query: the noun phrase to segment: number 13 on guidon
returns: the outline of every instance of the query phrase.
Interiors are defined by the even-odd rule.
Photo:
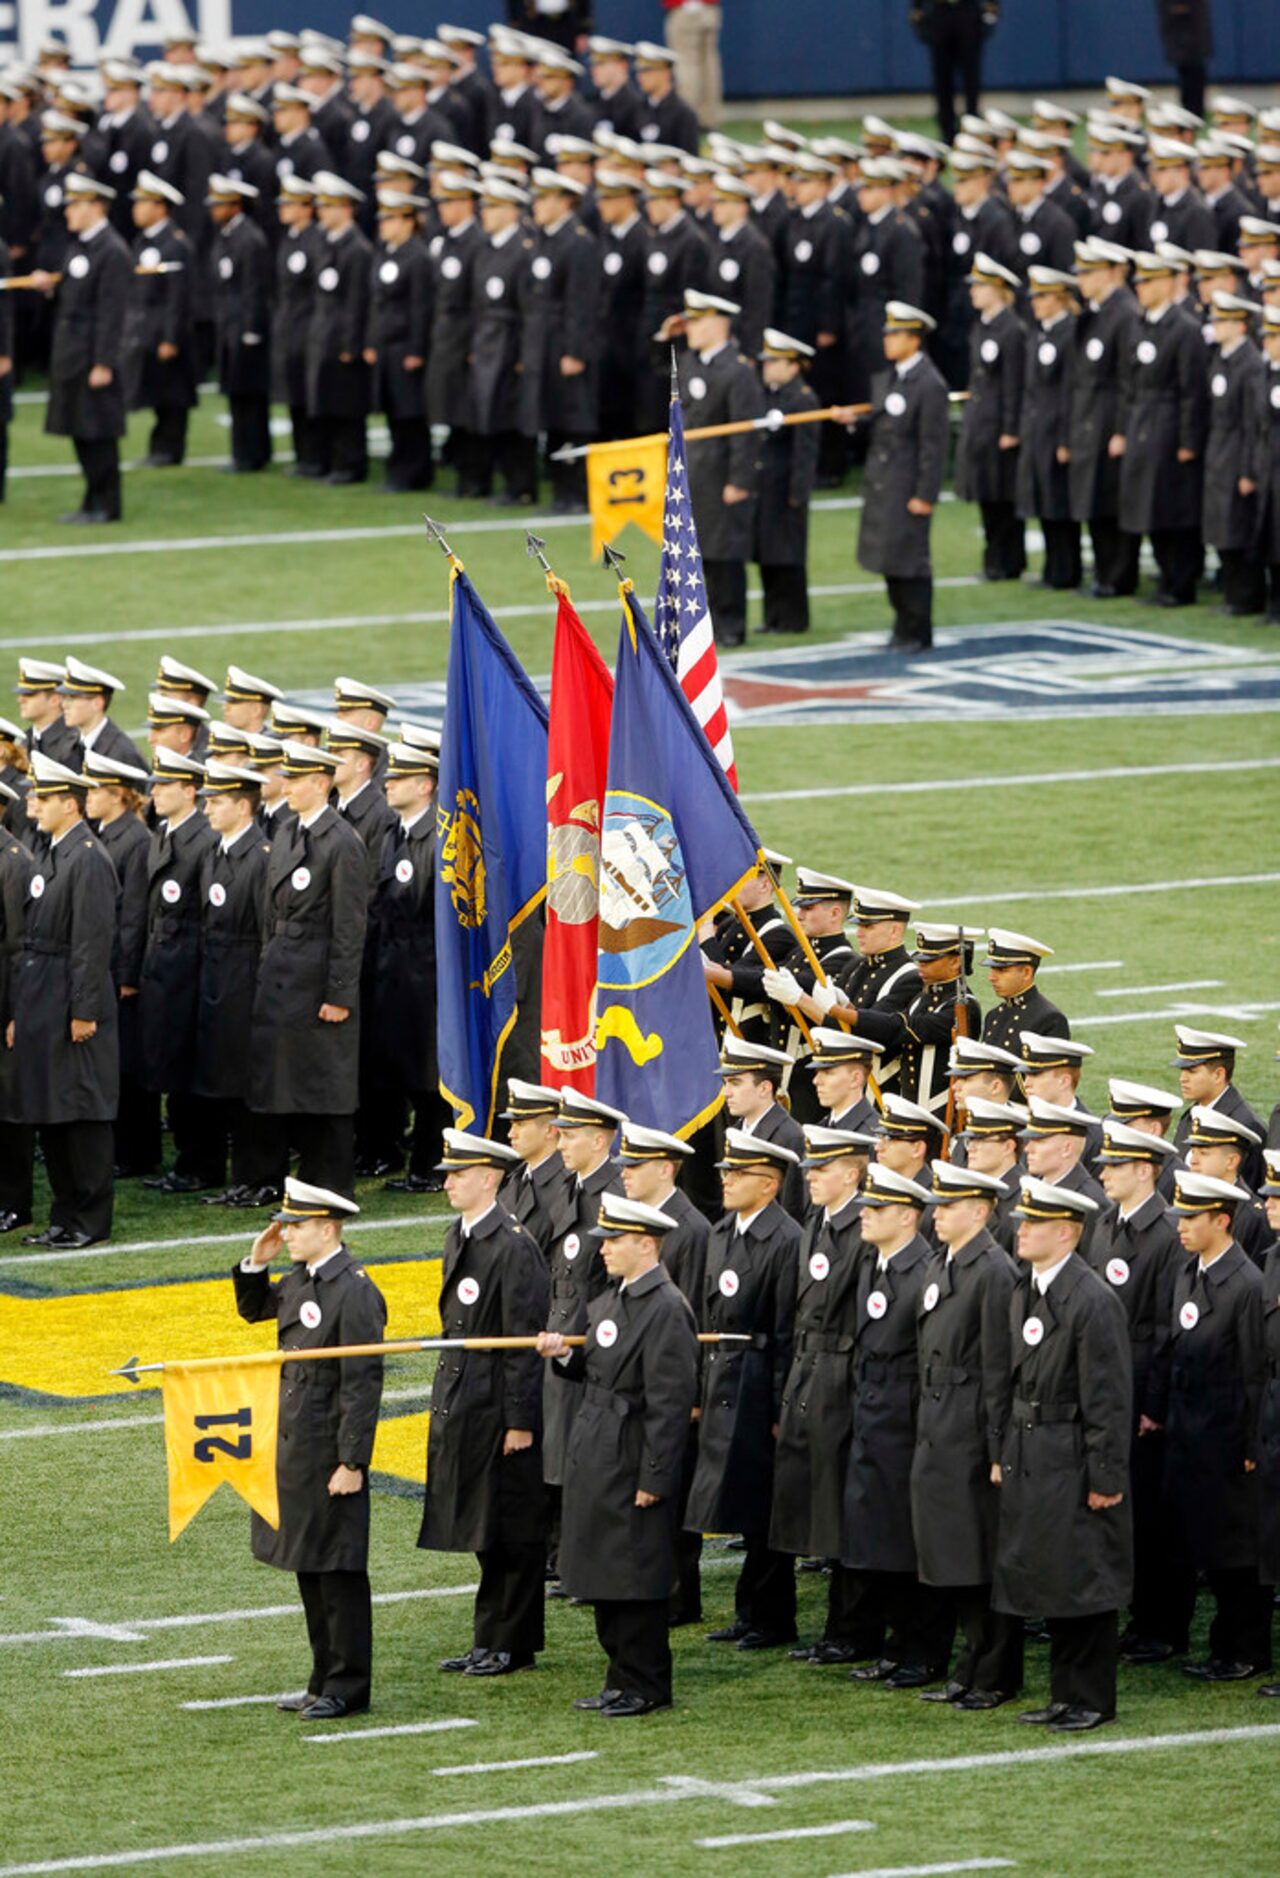
[[[215,1369],[186,1370],[182,1364],[168,1364],[162,1377],[169,1484],[169,1536],[173,1542],[224,1480],[273,1528],[279,1525],[276,1450],[280,1372],[274,1365],[231,1364]]]

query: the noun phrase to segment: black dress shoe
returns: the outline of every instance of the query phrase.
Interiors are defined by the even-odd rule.
[[[1280,1699],[1280,1683],[1261,1684],[1256,1692],[1262,1698]]]
[[[961,1699],[970,1693],[967,1685],[950,1679],[941,1690],[927,1690],[920,1693],[919,1698],[922,1702],[935,1703],[959,1703]]]
[[[421,1176],[412,1173],[383,1181],[383,1190],[389,1192],[417,1194],[442,1192],[444,1187],[443,1177],[438,1175]]]
[[[142,459],[139,467],[149,469],[160,469],[175,468],[180,466],[181,461],[178,457],[165,453],[152,453]]]
[[[715,1643],[736,1643],[747,1634],[751,1627],[741,1620],[736,1620],[731,1624],[706,1634],[706,1640]]]
[[[1248,1663],[1212,1658],[1205,1662],[1182,1664],[1182,1673],[1190,1678],[1214,1683],[1249,1680],[1263,1672],[1262,1668]]]
[[[889,1689],[900,1690],[919,1689],[945,1678],[945,1665],[938,1667],[916,1664],[902,1664],[884,1678],[884,1686]]]
[[[1169,1660],[1175,1653],[1170,1644],[1154,1639],[1135,1638],[1121,1649],[1122,1659],[1131,1666],[1145,1666],[1159,1663]]]
[[[482,1651],[475,1656],[464,1672],[467,1676],[482,1677],[495,1677],[535,1668],[534,1655],[527,1653],[518,1654],[505,1651]]]
[[[31,1224],[31,1215],[22,1215],[15,1211],[7,1211],[0,1214],[0,1235],[6,1234],[22,1226]]]
[[[1050,1725],[1067,1713],[1070,1705],[1060,1702],[1051,1702],[1044,1707],[1020,1713],[1017,1719],[1021,1723],[1032,1725]]]
[[[80,1249],[101,1242],[100,1238],[51,1225],[41,1233],[23,1236],[20,1244],[56,1249]]]
[[[971,1690],[953,1700],[953,1707],[969,1712],[980,1712],[992,1710],[1001,1706],[1013,1699],[1012,1693],[996,1690]]]
[[[364,1712],[368,1709],[369,1703],[350,1704],[341,1698],[321,1695],[308,1702],[301,1711],[302,1718],[307,1721],[316,1721],[338,1719]]]
[[[368,1156],[356,1161],[356,1175],[365,1178],[379,1178],[394,1174],[401,1163],[383,1156]]]
[[[788,1636],[755,1628],[748,1628],[736,1641],[736,1648],[741,1651],[752,1651],[779,1648],[795,1641],[794,1635]]]
[[[667,1709],[672,1706],[671,1701],[656,1701],[647,1699],[637,1695],[619,1694],[615,1700],[601,1707],[598,1713],[605,1718],[632,1718]]]
[[[324,479],[329,486],[353,486],[366,480],[365,475],[352,470],[333,470]]]
[[[558,1579],[547,1583],[545,1595],[549,1599],[559,1601],[570,1601],[570,1594]]]
[[[170,1194],[189,1194],[203,1191],[210,1184],[193,1175],[180,1175],[173,1169],[164,1174],[147,1178],[143,1184],[149,1190]]]
[[[281,1196],[280,1191],[272,1186],[264,1186],[256,1189],[244,1186],[233,1195],[226,1198],[223,1203],[229,1208],[238,1210],[261,1208],[280,1205]]]
[[[201,1203],[207,1206],[226,1206],[236,1203],[246,1190],[242,1183],[227,1188],[220,1192],[204,1196]]]
[[[622,1691],[606,1687],[595,1696],[576,1698],[572,1703],[572,1708],[577,1711],[598,1712],[621,1699]]]
[[[883,1682],[900,1667],[893,1659],[881,1658],[874,1662],[860,1665],[851,1671],[851,1679],[863,1682]]]
[[[1115,1716],[1073,1705],[1049,1724],[1051,1732],[1083,1732],[1090,1731],[1114,1719]]]
[[[1110,600],[1118,597],[1118,591],[1114,586],[1104,583],[1095,583],[1090,590],[1090,597],[1100,600]]]
[[[701,1610],[689,1611],[678,1609],[668,1615],[668,1629],[685,1627],[703,1622],[703,1614]]]
[[[821,1640],[814,1644],[808,1653],[809,1661],[820,1666],[844,1666],[853,1664],[861,1660],[865,1653],[851,1644]]]
[[[463,1655],[453,1657],[445,1659],[438,1664],[438,1670],[447,1673],[464,1673],[471,1665],[475,1661],[487,1653],[482,1649],[474,1647]]]
[[[294,1713],[302,1712],[321,1698],[317,1695],[307,1691],[299,1694],[283,1696],[277,1699],[275,1706],[279,1711]]]

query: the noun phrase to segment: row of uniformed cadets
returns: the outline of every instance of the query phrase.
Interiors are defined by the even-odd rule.
[[[358,1173],[389,1176],[396,1191],[431,1191],[445,1109],[436,1089],[433,889],[437,732],[411,723],[387,724],[395,704],[387,693],[346,676],[336,680],[331,714],[290,706],[277,686],[233,666],[227,672],[220,722],[210,717],[214,680],[165,654],[148,705],[151,768],[108,714],[120,681],[83,661],[20,660],[20,723],[0,719],[0,782],[4,790],[3,892],[8,1005],[19,1035],[0,1132],[0,1232],[31,1225],[33,1139],[39,1130],[54,1196],[50,1222],[30,1243],[86,1246],[110,1235],[114,1177],[140,1176],[166,1194],[206,1193],[206,1203],[252,1208],[276,1201],[292,1151],[305,1180],[317,1172],[349,1192]],[[48,1131],[83,1122],[81,1165],[66,1173]],[[160,1172],[162,1096],[175,1152],[174,1165]],[[64,1037],[52,1055],[42,1049],[46,1033]]]

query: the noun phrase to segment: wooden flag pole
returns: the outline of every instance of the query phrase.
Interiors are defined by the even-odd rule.
[[[140,1375],[170,1371],[181,1374],[225,1368],[282,1366],[292,1362],[421,1353],[452,1349],[481,1352],[537,1349],[537,1336],[499,1336],[473,1338],[429,1338],[295,1350],[281,1350],[143,1364],[133,1363],[107,1373],[135,1382]],[[746,1333],[699,1333],[700,1344],[752,1340]],[[580,1335],[562,1339],[569,1347],[582,1347],[587,1339]]]
[[[684,431],[685,444],[757,431],[770,431],[795,425],[826,421],[847,425],[854,418],[871,415],[875,408],[871,403],[839,405],[787,414],[771,411],[758,418],[697,427]],[[550,461],[569,462],[592,454],[633,451],[652,445],[669,443],[669,433],[649,433],[642,436],[611,440],[579,446],[565,446],[551,454]],[[968,401],[968,392],[949,393],[949,402],[956,403]]]

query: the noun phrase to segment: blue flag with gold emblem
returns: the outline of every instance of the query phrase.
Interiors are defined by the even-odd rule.
[[[452,576],[452,630],[439,766],[435,908],[438,1067],[441,1093],[457,1112],[458,1126],[489,1134],[513,1032],[532,1026],[535,1072],[537,1043],[537,970],[521,970],[521,935],[546,897],[546,787],[549,718],[545,705],[461,567],[455,563]]]
[[[757,866],[760,844],[628,582],[624,586],[601,841],[596,1012],[596,1096],[641,1124],[688,1136],[717,1109],[723,1096],[716,1039],[697,935],[698,921],[741,886]]]

